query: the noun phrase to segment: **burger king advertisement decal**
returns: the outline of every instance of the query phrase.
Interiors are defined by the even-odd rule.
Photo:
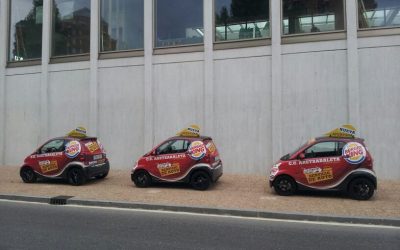
[[[199,160],[203,158],[206,154],[206,148],[203,142],[201,141],[193,141],[190,145],[188,150],[189,154],[190,157],[194,160]]]
[[[79,154],[81,151],[81,146],[79,142],[74,140],[75,141],[71,141],[66,145],[65,152],[66,156],[69,158],[74,158],[79,155]]]
[[[344,158],[348,163],[353,164],[357,164],[361,163],[365,160],[366,156],[366,150],[363,145],[357,142],[348,142],[343,148],[342,154]]]

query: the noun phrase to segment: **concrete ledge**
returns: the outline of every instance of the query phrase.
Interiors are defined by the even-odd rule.
[[[152,204],[142,203],[120,202],[93,200],[84,200],[71,198],[67,200],[67,205],[95,206],[100,207],[129,208],[127,209],[138,209],[158,211],[184,212],[201,214],[222,215],[245,217],[289,220],[317,222],[325,222],[348,223],[353,224],[376,225],[391,226],[400,227],[400,219],[396,218],[382,218],[360,217],[348,217],[334,216],[318,215],[294,213],[281,213],[253,210],[244,210],[219,208],[201,207],[177,206],[172,205]],[[0,199],[7,200],[11,200],[31,202],[46,203],[50,203],[50,197],[45,197],[25,196],[4,194],[0,194]]]

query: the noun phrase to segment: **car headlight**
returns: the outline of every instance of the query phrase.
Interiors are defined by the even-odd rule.
[[[278,172],[279,171],[279,167],[281,164],[282,163],[277,163],[276,165],[275,163],[271,169],[270,174],[271,177],[275,176]]]

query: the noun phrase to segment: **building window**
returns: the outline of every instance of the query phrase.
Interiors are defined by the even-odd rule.
[[[43,0],[20,0],[18,1],[10,1],[11,5],[11,10],[9,34],[9,61],[21,61],[31,59],[37,59],[41,58],[42,50],[42,38],[43,6]]]
[[[224,41],[246,39],[266,38],[270,36],[269,7],[269,0],[215,0],[215,41]]]
[[[100,27],[101,31],[100,44],[100,52],[116,51],[139,49],[143,49],[144,33],[144,0],[101,0],[101,16]]]
[[[340,30],[344,30],[344,9],[343,0],[283,0],[283,35],[315,33],[318,32],[327,32]]]
[[[155,47],[164,47],[203,43],[204,30],[203,27],[203,0],[155,0],[155,13],[156,21],[155,32],[156,36],[155,43]]]
[[[359,16],[359,28],[362,29],[366,28],[387,27],[400,26],[400,0],[358,0]]]
[[[90,0],[53,0],[53,26],[52,43],[53,47],[52,54],[54,56],[62,56],[90,53]]]

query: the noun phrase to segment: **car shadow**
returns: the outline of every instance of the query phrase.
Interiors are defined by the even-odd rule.
[[[73,186],[65,179],[54,179],[48,178],[50,179],[44,178],[40,178],[35,182],[38,184],[47,184],[62,185],[66,185]],[[106,180],[108,178],[100,179],[93,178],[86,180],[86,182],[82,185],[80,186],[86,186],[95,185],[102,182]]]
[[[298,190],[295,195],[298,196],[318,197],[325,198],[342,198],[351,199],[344,193],[339,191],[325,190],[324,191],[318,190]]]

